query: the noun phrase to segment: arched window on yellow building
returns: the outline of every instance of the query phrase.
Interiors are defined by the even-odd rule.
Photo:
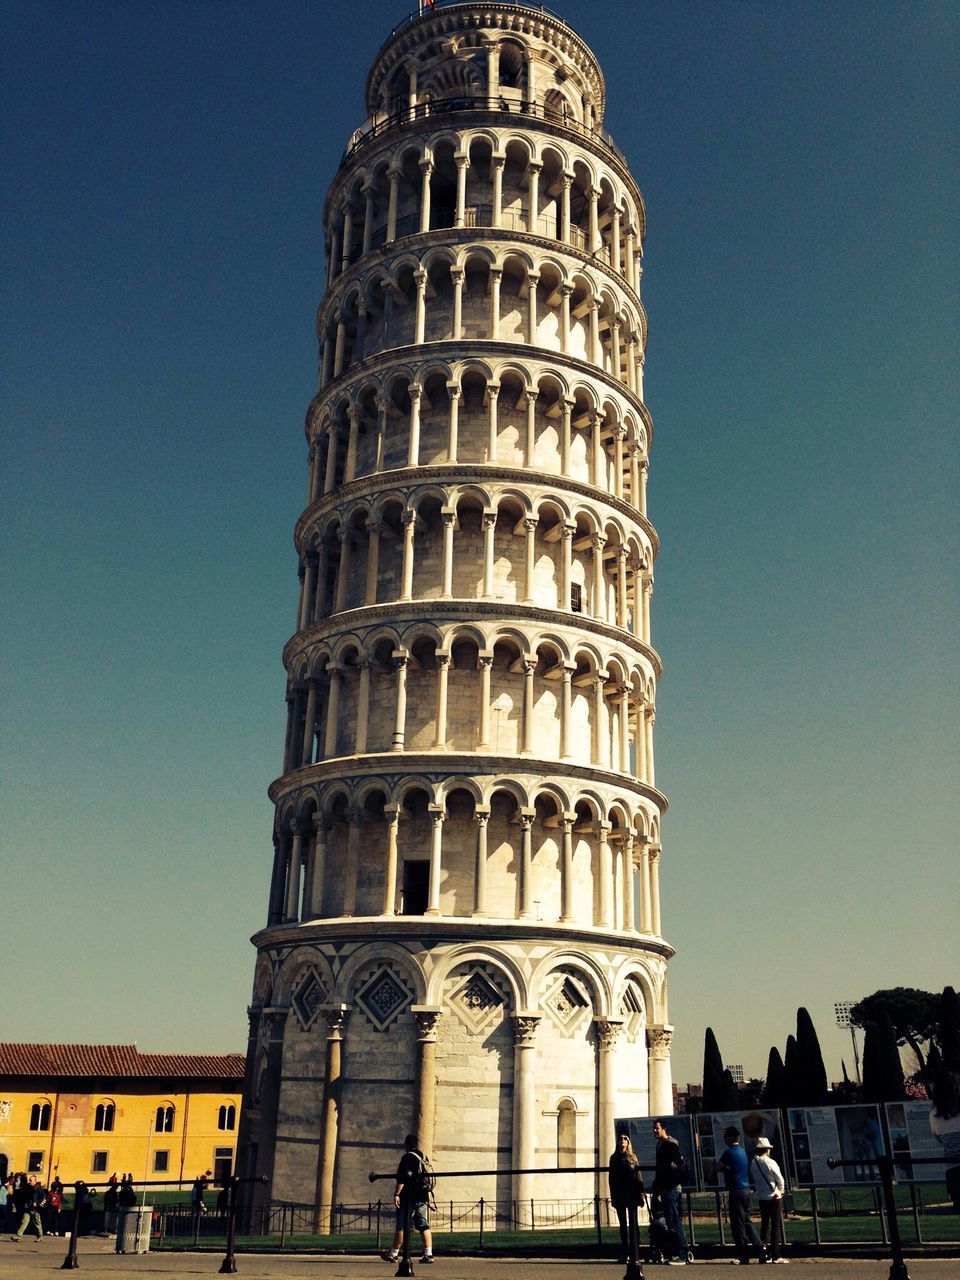
[[[33,1104],[31,1108],[30,1123],[29,1127],[31,1131],[46,1131],[50,1129],[51,1111],[51,1105],[49,1101],[43,1100]]]
[[[175,1109],[172,1105],[165,1103],[157,1107],[155,1118],[155,1133],[168,1133],[173,1132],[174,1126]]]
[[[107,1101],[98,1103],[95,1110],[94,1127],[95,1132],[112,1132],[114,1128],[115,1114],[115,1103]]]
[[[218,1129],[222,1131],[234,1130],[236,1122],[236,1109],[234,1104],[223,1104],[219,1107],[218,1116]]]

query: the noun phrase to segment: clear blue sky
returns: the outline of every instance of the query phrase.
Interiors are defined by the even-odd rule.
[[[670,971],[676,1078],[699,1079],[704,1026],[714,1025],[724,1058],[759,1073],[806,1003],[820,1032],[832,1077],[850,1040],[832,1028],[832,1003],[886,986],[960,982],[958,844],[957,229],[958,11],[953,3],[568,2],[563,13],[601,57],[608,85],[608,126],[627,154],[649,208],[643,295],[650,319],[646,390],[655,425],[649,508],[661,535],[652,626],[666,667],[658,698],[657,777],[672,801],[664,827],[663,930],[678,952]],[[3,3],[3,526],[2,1037],[14,1040],[137,1040],[143,1049],[240,1050],[255,958],[247,937],[264,922],[272,848],[267,785],[279,770],[284,724],[281,646],[293,628],[297,579],[291,532],[305,494],[303,415],[316,383],[313,320],[323,281],[321,202],[347,136],[360,119],[368,63],[408,3],[7,2]]]

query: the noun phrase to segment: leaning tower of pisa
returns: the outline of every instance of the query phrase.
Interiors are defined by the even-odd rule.
[[[320,386],[307,411],[308,494],[294,533],[301,577],[296,625],[282,655],[289,682],[283,768],[270,790],[276,818],[267,925],[253,938],[257,948],[241,1146],[248,1172],[268,1175],[272,1197],[315,1204],[321,1225],[332,1203],[368,1202],[370,1168],[390,1168],[405,1133],[415,1128],[438,1169],[503,1170],[460,1183],[443,1196],[521,1201],[593,1195],[592,1176],[511,1174],[510,1169],[569,1168],[607,1159],[616,1116],[672,1110],[665,967],[672,951],[661,935],[658,874],[663,796],[654,783],[653,722],[660,659],[651,644],[649,610],[657,537],[645,511],[652,424],[642,397],[646,321],[639,293],[645,206],[622,153],[603,127],[605,84],[595,56],[566,22],[531,4],[437,4],[395,29],[377,53],[366,81],[366,120],[351,136],[323,207],[329,271],[318,315]]]

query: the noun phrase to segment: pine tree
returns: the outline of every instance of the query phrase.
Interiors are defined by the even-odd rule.
[[[890,1017],[884,1012],[877,1022],[868,1023],[865,1030],[863,1058],[863,1082],[862,1097],[864,1102],[879,1103],[904,1100],[906,1096],[903,1069],[895,1031]]]
[[[805,1007],[799,1007],[797,1013],[798,1098],[795,1105],[808,1106],[823,1106],[829,1103],[828,1084],[819,1041],[811,1017]]]
[[[785,1087],[785,1070],[783,1060],[778,1049],[774,1045],[769,1052],[766,1077],[761,1100],[764,1106],[775,1108],[786,1106]]]

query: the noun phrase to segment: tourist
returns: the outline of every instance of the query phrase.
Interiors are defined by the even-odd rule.
[[[750,1218],[750,1183],[747,1154],[740,1143],[740,1131],[733,1125],[724,1130],[725,1151],[719,1158],[717,1166],[722,1173],[728,1194],[728,1207],[729,1219],[738,1261],[744,1265],[750,1262],[750,1247],[756,1248],[759,1262],[767,1262],[767,1254]]]
[[[34,1227],[38,1242],[43,1236],[43,1229],[41,1217],[41,1211],[46,1202],[46,1190],[34,1175],[30,1175],[26,1183],[22,1183],[16,1194],[15,1199],[21,1214],[19,1227],[12,1240],[19,1242],[30,1225]]]
[[[618,1261],[623,1263],[636,1258],[637,1242],[637,1208],[645,1203],[643,1178],[628,1133],[622,1131],[618,1136],[617,1147],[610,1156],[608,1174],[610,1200],[618,1216],[621,1249]]]
[[[945,1181],[948,1194],[956,1211],[960,1213],[960,1073],[941,1067],[934,1078],[932,1091],[934,1104],[929,1120],[931,1131],[936,1140],[943,1145]]]
[[[781,1256],[783,1237],[783,1195],[785,1188],[785,1181],[779,1166],[770,1154],[772,1145],[768,1138],[761,1136],[755,1142],[749,1168],[754,1189],[757,1195],[760,1211],[760,1237],[765,1249],[769,1249],[771,1262],[778,1263],[786,1261]]]
[[[652,1218],[662,1217],[666,1231],[664,1253],[671,1264],[686,1264],[688,1251],[682,1224],[681,1205],[681,1188],[684,1176],[685,1162],[676,1139],[670,1135],[663,1124],[658,1120],[653,1123],[653,1134],[657,1140],[653,1194]]]
[[[419,1147],[419,1137],[415,1134],[408,1134],[405,1139],[405,1151],[397,1166],[394,1199],[396,1211],[396,1228],[392,1248],[383,1252],[380,1256],[386,1261],[398,1261],[402,1246],[405,1221],[420,1232],[423,1242],[423,1254],[420,1261],[429,1264],[435,1261],[432,1248],[432,1234],[429,1227],[428,1208],[431,1187],[426,1157]]]

